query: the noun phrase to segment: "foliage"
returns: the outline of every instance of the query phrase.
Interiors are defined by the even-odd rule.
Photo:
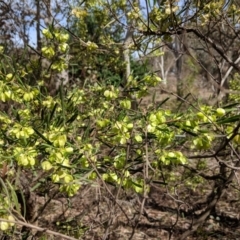
[[[234,75],[234,76],[232,80],[230,80],[230,89],[234,91],[238,91],[240,90],[239,85],[239,83],[240,77],[238,73],[237,73],[235,74]],[[239,103],[240,100],[239,95],[238,93],[231,93],[230,92],[229,99],[235,101],[233,102]]]
[[[174,150],[172,146],[176,144],[178,134],[186,133],[184,144],[195,152],[210,149],[213,144],[215,134],[225,134],[223,126],[231,122],[234,115],[230,112],[225,118],[225,110],[202,106],[197,114],[193,107],[184,115],[165,110],[163,106],[145,109],[139,107],[135,114],[131,108],[131,99],[124,97],[121,91],[116,87],[102,84],[87,85],[82,89],[77,89],[67,92],[61,91],[56,98],[42,95],[38,86],[32,87],[23,83],[23,79],[15,68],[15,72],[2,72],[1,79],[1,101],[6,102],[11,101],[18,104],[18,108],[12,107],[10,115],[2,113],[1,118],[2,129],[1,158],[2,163],[23,168],[29,168],[35,171],[46,171],[52,182],[59,185],[59,190],[65,192],[70,196],[74,195],[84,182],[94,181],[94,179],[99,178],[107,182],[141,193],[148,191],[149,187],[146,181],[149,176],[156,177],[157,173],[164,170],[165,166],[183,164],[189,164],[184,152]],[[141,90],[147,92],[148,88],[155,85],[159,80],[153,74],[138,81],[138,89],[136,95],[141,97]],[[42,49],[44,55],[49,58],[54,58],[55,49],[50,45]],[[143,165],[149,173],[136,174],[139,165]],[[54,38],[46,29],[43,34],[50,39]],[[135,87],[134,78],[129,84],[129,88]],[[236,136],[236,128],[233,128],[231,138]],[[165,175],[165,182],[172,181]],[[1,229],[5,229],[4,223]],[[64,41],[68,38],[64,36]],[[59,64],[59,59],[55,60]]]
[[[83,82],[94,77],[97,80],[106,84],[117,86],[123,85],[123,80],[125,72],[125,64],[122,60],[122,54],[123,50],[121,44],[121,40],[124,36],[125,29],[119,24],[112,20],[111,15],[107,15],[107,8],[103,11],[101,6],[94,5],[90,7],[87,3],[83,6],[79,6],[77,2],[75,7],[72,11],[72,15],[68,23],[68,29],[71,34],[70,37],[70,43],[71,47],[70,52],[72,56],[70,60],[70,65],[73,67],[69,70],[72,76],[78,78]],[[148,62],[137,62],[131,57],[131,69],[132,73],[135,77],[139,76],[142,77],[145,73],[149,72],[148,66]],[[116,10],[118,14],[122,14],[121,8]],[[79,44],[78,38],[84,42],[87,44]],[[120,3],[116,3],[117,6]]]
[[[147,2],[147,17],[139,4],[120,1],[109,2],[101,1],[88,1],[84,5],[73,8],[74,22],[71,29],[57,27],[53,24],[42,30],[42,40],[41,55],[49,64],[47,69],[43,69],[36,84],[31,84],[31,64],[26,67],[17,63],[6,54],[4,47],[1,47],[0,98],[3,105],[7,105],[7,109],[0,111],[1,135],[0,148],[2,174],[1,178],[0,209],[0,229],[8,234],[15,231],[15,225],[20,218],[27,218],[27,195],[24,191],[21,181],[21,175],[33,174],[38,180],[30,182],[31,193],[49,195],[52,186],[66,198],[70,198],[77,194],[87,184],[91,185],[99,183],[104,187],[110,185],[117,189],[117,195],[108,190],[113,206],[117,206],[120,189],[126,193],[134,193],[143,198],[138,215],[148,216],[144,207],[152,186],[157,182],[164,186],[169,196],[173,199],[177,206],[173,212],[180,218],[184,215],[191,218],[190,228],[183,230],[182,239],[198,229],[214,211],[217,204],[229,186],[234,187],[239,191],[238,187],[234,180],[235,173],[240,164],[238,151],[239,139],[239,127],[238,98],[231,96],[236,102],[219,106],[201,105],[196,98],[194,103],[188,102],[187,97],[177,96],[181,101],[172,110],[168,106],[168,98],[156,103],[154,97],[145,105],[141,104],[142,99],[149,96],[152,89],[160,84],[161,79],[157,74],[144,70],[144,64],[132,61],[131,74],[127,77],[122,74],[127,65],[122,56],[126,48],[133,54],[137,52],[147,54],[152,51],[151,46],[166,44],[170,49],[173,45],[173,37],[187,32],[192,33],[209,45],[209,56],[213,51],[216,62],[221,58],[227,61],[231,68],[238,69],[234,61],[229,60],[218,44],[214,44],[208,35],[203,35],[209,25],[220,19],[225,14],[230,14],[229,19],[238,13],[234,5],[228,6],[222,1],[212,1],[194,2],[185,9],[175,1]],[[81,75],[84,84],[68,86],[62,83],[54,96],[44,89],[48,87],[44,80],[69,68],[68,61],[68,53],[74,54],[73,64],[80,62],[82,64],[72,71],[72,75],[77,74],[78,70],[88,70],[89,75]],[[209,192],[207,199],[200,203],[195,204],[187,191],[195,191]],[[131,42],[121,41],[122,36],[128,35],[130,28],[134,29]],[[235,81],[240,77],[236,74],[231,86],[233,90],[238,90]],[[170,224],[168,228],[171,235],[174,229],[176,224]],[[195,75],[198,68],[189,60]],[[112,223],[110,219],[103,227],[109,229]],[[187,20],[183,18],[185,10],[190,12]],[[181,205],[192,206],[186,211],[181,209]],[[132,26],[125,29],[121,27],[124,22]],[[184,27],[184,20],[189,22],[188,26]],[[108,15],[109,9],[115,14]],[[160,49],[156,54],[163,55]],[[118,14],[123,15],[116,20]],[[33,217],[28,220],[36,221]],[[195,24],[200,27],[194,29]],[[88,229],[88,225],[81,228]],[[194,60],[193,54],[189,53]]]

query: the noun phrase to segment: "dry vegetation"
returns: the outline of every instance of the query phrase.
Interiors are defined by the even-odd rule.
[[[181,239],[183,232],[188,230],[196,214],[200,214],[208,205],[204,203],[211,194],[214,182],[210,179],[202,183],[200,182],[193,188],[190,184],[189,188],[182,184],[183,179],[179,181],[177,185],[170,185],[166,186],[161,183],[161,176],[152,183],[147,196],[122,189],[99,180],[93,184],[86,182],[75,196],[70,198],[59,192],[57,185],[53,185],[48,179],[46,174],[36,176],[30,171],[21,171],[18,195],[19,201],[22,205],[22,211],[26,207],[25,219],[31,224],[40,227],[39,231],[28,226],[22,227],[18,226],[12,239],[66,239],[58,234],[71,236],[76,239],[112,240],[117,239],[123,240],[128,239],[136,240]],[[207,219],[192,236],[185,239],[227,239],[240,239],[240,203],[240,194],[238,188],[240,177],[236,171],[235,179],[230,185]],[[175,96],[176,88],[176,81],[175,77],[170,77],[167,85],[152,88],[150,96],[140,101],[143,107],[152,102],[152,95],[156,95],[154,102],[157,104],[169,96],[169,101],[165,106],[172,109],[177,100]],[[204,101],[208,101],[211,93],[208,88],[197,88],[198,83],[194,86],[191,100],[195,101],[196,94]],[[208,169],[197,173],[213,175],[218,173],[219,166],[214,158],[208,158]],[[168,171],[179,172],[176,176],[180,177],[187,168],[171,166]],[[195,167],[199,160],[192,158],[189,167]],[[50,230],[54,231],[56,235],[45,232]],[[4,239],[8,239],[5,235],[1,234]],[[187,156],[192,154],[185,152]],[[32,193],[31,188],[36,190]]]

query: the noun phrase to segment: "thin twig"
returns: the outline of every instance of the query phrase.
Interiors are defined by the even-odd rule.
[[[9,220],[1,218],[0,217],[0,221],[5,222],[12,223],[16,223],[14,224],[25,226],[32,229],[36,229],[37,231],[44,232],[48,234],[64,238],[64,239],[75,240],[79,240],[73,237],[68,236],[54,231],[44,228],[24,222],[19,220],[13,221],[14,220]]]

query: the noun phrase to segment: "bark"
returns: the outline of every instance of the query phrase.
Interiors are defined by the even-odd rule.
[[[124,42],[123,47],[123,60],[125,64],[125,73],[123,85],[125,90],[125,96],[131,99],[131,108],[134,110],[138,109],[137,108],[137,103],[135,98],[131,93],[130,89],[127,88],[128,81],[131,74],[131,70],[130,51],[130,46],[133,41],[133,35],[134,31],[131,25],[130,25],[127,31]]]

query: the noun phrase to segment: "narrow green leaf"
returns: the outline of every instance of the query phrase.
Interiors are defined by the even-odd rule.
[[[55,126],[58,127],[62,126],[64,122],[64,118],[62,116],[58,116],[58,118],[56,120]]]
[[[38,183],[34,185],[31,189],[31,193],[32,192],[41,186],[41,184],[43,183],[39,182]]]
[[[45,112],[45,108],[41,110],[41,120],[44,121]]]
[[[229,123],[236,122],[240,120],[240,115],[235,115],[235,116],[227,118],[222,119],[222,118],[217,121],[218,124],[224,124]]]
[[[186,102],[182,100],[181,101],[177,108],[175,109],[180,110],[181,108],[181,106]],[[188,94],[184,97],[183,98],[184,100],[188,100],[187,99],[191,94],[190,93]]]
[[[185,133],[189,133],[188,134],[193,136],[196,137],[198,136],[198,134],[188,130],[184,129],[182,129]]]
[[[37,135],[38,135],[49,144],[52,145],[52,142],[51,142],[37,130],[38,129],[33,128]]]
[[[158,104],[156,108],[157,109],[160,107],[170,99],[169,97],[165,99]]]
[[[63,122],[65,122],[65,108],[64,99],[63,84],[61,84],[60,89],[60,94],[61,104],[62,112]]]
[[[71,123],[77,118],[78,114],[79,113],[77,113],[73,114],[70,118],[71,119],[68,119],[66,123]]]
[[[51,122],[53,118],[53,116],[56,110],[58,104],[56,103],[53,108],[50,115],[49,121]]]
[[[238,103],[233,103],[226,105],[222,106],[222,108],[226,109],[227,108],[233,109],[232,108],[237,106],[240,104]],[[236,108],[234,108],[234,109],[235,109]]]

